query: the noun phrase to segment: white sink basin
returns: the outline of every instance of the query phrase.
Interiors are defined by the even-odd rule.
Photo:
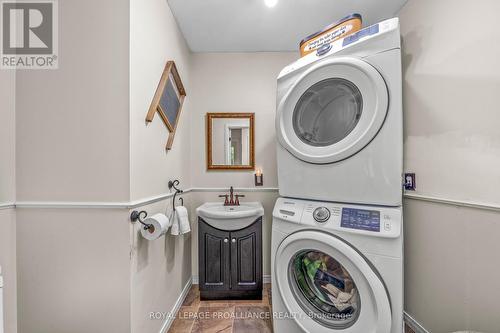
[[[215,228],[223,230],[236,230],[244,228],[253,223],[258,217],[263,216],[264,212],[263,205],[259,202],[246,202],[242,203],[238,206],[226,206],[221,202],[207,202],[197,208],[197,215],[203,219],[206,222]]]

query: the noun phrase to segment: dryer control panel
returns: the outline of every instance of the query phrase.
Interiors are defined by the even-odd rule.
[[[274,218],[303,225],[311,225],[311,227],[320,227],[344,232],[368,235],[378,237],[395,238],[400,236],[402,223],[402,209],[398,207],[388,207],[357,205],[352,205],[337,203],[309,201],[295,199],[279,198],[276,203],[273,213]]]

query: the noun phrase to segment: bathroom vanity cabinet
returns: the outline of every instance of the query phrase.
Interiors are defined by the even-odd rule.
[[[222,230],[209,225],[199,216],[199,286],[201,299],[262,299],[262,217],[257,218],[253,223],[239,230]]]

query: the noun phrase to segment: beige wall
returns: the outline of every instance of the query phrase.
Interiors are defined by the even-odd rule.
[[[497,64],[500,57],[500,45],[494,41],[500,40],[500,30],[497,25],[500,2],[493,0],[486,0],[473,2],[446,0],[437,1],[427,0],[410,0],[400,13],[403,48],[405,129],[405,168],[417,173],[418,193],[461,200],[471,200],[499,205],[500,173],[497,168],[500,163],[500,143],[498,95],[500,88],[500,68]],[[477,28],[468,26],[466,22],[478,23]],[[480,23],[470,21],[472,17],[480,18]]]
[[[119,0],[91,0],[85,1],[70,0],[59,2],[59,70],[17,70],[16,91],[17,201],[126,201],[129,197],[129,153],[128,149],[129,133],[128,115],[129,69],[129,3]]]
[[[131,315],[131,333],[144,333],[148,332],[155,333],[159,332],[165,321],[150,318],[150,312],[168,312],[172,311],[184,288],[191,279],[191,241],[193,233],[177,236],[170,235],[170,232],[165,236],[153,241],[147,241],[140,234],[140,224],[135,224],[130,228],[131,234]],[[159,212],[165,213],[171,217],[171,200],[164,201],[139,208],[151,214]],[[189,209],[191,193],[183,194],[185,206]]]
[[[120,0],[90,1],[59,1],[59,70],[17,70],[16,87],[16,114],[17,202],[21,204],[26,201],[57,202],[127,202],[130,196],[129,171],[129,4]],[[17,249],[18,325],[19,333],[44,332],[130,332],[130,255],[128,209],[53,209],[17,208]]]
[[[18,311],[18,333],[86,333],[90,332],[103,333],[113,332],[122,333],[130,332],[130,264],[129,223],[127,210],[103,209],[29,209],[17,208]]]
[[[166,0],[130,0],[130,37],[130,131],[131,199],[137,199],[162,194],[168,191],[167,184],[169,180],[177,178],[181,181],[182,186],[186,188],[191,186],[190,173],[191,162],[189,154],[191,138],[189,120],[193,111],[193,91],[190,78],[191,68],[191,54],[169,8]],[[174,60],[186,90],[187,94],[171,151],[165,151],[168,134],[168,130],[156,114],[153,122],[146,125],[144,120],[165,65],[168,60]]]
[[[2,275],[4,279],[4,314],[4,326],[5,333],[17,333],[17,311],[16,268],[16,226],[15,221],[16,215],[14,209],[4,209],[0,208],[0,265],[2,268]]]
[[[15,333],[17,325],[16,273],[16,262],[15,223],[15,210],[11,207],[5,206],[15,201],[15,71],[7,70],[0,70],[0,122],[1,126],[0,135],[0,265],[2,268],[2,274],[4,278],[4,319],[5,333]]]
[[[264,187],[277,187],[275,136],[274,122],[276,98],[276,79],[281,69],[298,58],[298,53],[222,53],[220,54],[193,54],[193,80],[191,98],[192,113],[191,118],[191,131],[192,141],[191,150],[192,172],[192,181],[195,187],[228,187],[232,184],[236,187],[254,187],[253,171],[220,172],[206,171],[205,124],[205,113],[210,112],[255,112],[255,147],[256,165],[262,168],[264,175]]]
[[[1,158],[0,169],[0,204],[15,201],[15,90],[16,78],[15,71],[9,70],[0,70],[0,122],[1,126],[0,135],[0,154]]]
[[[453,1],[410,0],[400,13],[403,44],[405,140],[405,170],[417,172],[417,194],[442,198],[498,205],[500,201],[498,190],[500,183],[500,132],[497,125],[500,120],[497,97],[500,86],[500,68],[497,64],[500,54],[500,31],[496,24],[500,3],[492,0],[475,2]],[[500,293],[495,286],[500,277],[500,272],[495,255],[500,252],[498,240],[500,214],[496,212],[422,202],[407,198],[405,205],[405,310],[432,333],[443,333],[467,329],[489,333],[498,332],[500,322],[497,315]],[[478,23],[474,29],[467,25]],[[481,18],[477,22],[470,18]]]
[[[191,188],[190,133],[190,120],[192,111],[191,55],[171,13],[166,0],[130,0],[130,185],[131,199],[136,200],[167,193],[169,180],[179,179],[181,188]],[[152,332],[159,332],[163,324],[163,320],[151,320],[149,316],[150,312],[168,312],[172,310],[184,287],[191,278],[191,234],[180,236],[166,236],[154,241],[147,241],[139,235],[140,226],[136,224],[130,226],[131,258],[131,331],[139,333]],[[157,114],[152,123],[146,125],[144,120],[163,70],[167,60],[174,60],[186,90],[187,95],[183,108],[172,149],[166,153],[165,146],[169,132]],[[136,209],[146,210],[150,215],[161,212],[171,216],[172,198]],[[185,194],[184,204],[190,208],[190,194]]]
[[[433,333],[445,333],[466,330],[488,333],[497,333],[500,326],[500,319],[498,315],[500,292],[497,285],[500,280],[500,269],[497,264],[500,247],[498,240],[500,233],[500,214],[496,212],[458,207],[414,200],[406,198],[404,215],[405,221],[405,310],[428,330]]]

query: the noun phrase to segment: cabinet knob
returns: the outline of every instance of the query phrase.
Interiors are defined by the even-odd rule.
[[[236,243],[236,239],[234,238],[232,238],[232,243]]]
[[[225,238],[224,241],[224,243],[228,243],[228,238]]]

